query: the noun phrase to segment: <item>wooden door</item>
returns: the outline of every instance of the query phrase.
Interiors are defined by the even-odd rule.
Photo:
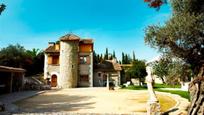
[[[57,85],[57,76],[56,75],[52,75],[51,82],[51,87],[56,87]]]

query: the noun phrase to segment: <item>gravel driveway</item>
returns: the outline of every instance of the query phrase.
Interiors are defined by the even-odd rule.
[[[105,88],[75,88],[73,89],[64,89],[56,91],[49,91],[45,93],[26,99],[16,102],[15,104],[20,107],[20,111],[23,112],[35,113],[54,112],[62,112],[83,113],[104,113],[115,114],[113,113],[127,114],[136,112],[143,113],[146,111],[146,101],[148,97],[148,95],[147,91],[143,91],[137,90],[138,91],[124,90],[120,90],[110,91]],[[171,103],[173,99],[171,97],[165,96],[161,96],[166,98],[165,104],[171,104]],[[172,106],[176,105],[172,104]]]

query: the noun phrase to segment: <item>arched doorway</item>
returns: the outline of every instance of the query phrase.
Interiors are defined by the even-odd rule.
[[[51,76],[51,87],[56,87],[57,85],[57,74],[56,76],[55,74]]]

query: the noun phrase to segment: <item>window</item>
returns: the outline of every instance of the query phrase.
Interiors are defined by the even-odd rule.
[[[98,76],[101,77],[101,73],[98,73]]]
[[[48,64],[59,64],[59,56],[49,56],[48,59]]]
[[[80,64],[90,64],[90,61],[89,58],[90,60],[89,56],[80,56]]]
[[[59,64],[59,56],[53,56],[52,59],[52,64]]]

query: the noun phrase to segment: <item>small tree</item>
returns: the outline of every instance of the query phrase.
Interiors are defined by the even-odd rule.
[[[136,60],[132,62],[133,66],[127,71],[127,74],[131,76],[133,78],[138,78],[140,83],[141,86],[141,84],[144,80],[144,79],[147,75],[145,62],[140,60]]]
[[[1,14],[4,10],[5,10],[6,6],[7,5],[1,4],[0,7],[0,16]]]
[[[164,58],[160,59],[161,60],[155,62],[151,65],[153,65],[153,74],[157,75],[162,81],[164,85],[166,82],[165,83],[165,78],[168,74],[169,64],[169,60],[165,59],[167,58]]]
[[[32,50],[27,50],[22,46],[18,44],[14,45],[10,45],[6,47],[1,49],[0,52],[0,65],[15,67],[18,67],[26,69],[26,75],[32,75],[37,74],[43,72],[44,64],[44,54],[43,52],[36,49]]]
[[[32,50],[28,50],[26,51],[27,55],[31,56],[33,58],[37,56],[40,52],[40,49],[33,48]]]
[[[22,67],[27,63],[32,63],[31,59],[32,60],[33,59],[29,58],[29,57],[26,53],[26,51],[23,46],[21,46],[18,44],[14,45],[9,45],[8,47],[4,48],[1,49],[0,54],[0,65],[15,67]]]
[[[190,80],[192,73],[191,69],[190,68],[189,64],[186,63],[180,59],[174,57],[174,58],[164,55],[160,60],[152,63],[153,70],[153,74],[157,75],[162,81],[164,83],[166,83],[170,85],[180,84],[180,82],[190,81]]]

